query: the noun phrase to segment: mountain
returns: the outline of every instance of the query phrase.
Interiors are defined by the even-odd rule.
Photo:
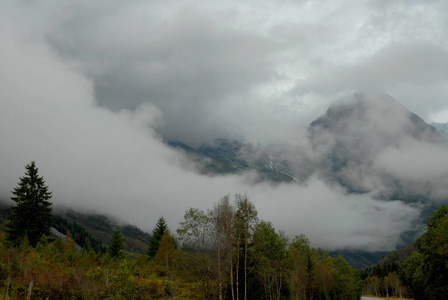
[[[446,138],[448,138],[448,123],[431,123],[431,124],[440,134]]]
[[[329,107],[325,114],[315,120],[309,125],[307,138],[312,146],[313,154],[303,153],[296,149],[288,149],[283,145],[257,145],[219,138],[212,142],[195,147],[175,141],[168,142],[169,145],[182,151],[196,164],[197,169],[200,173],[210,175],[249,172],[256,174],[256,181],[287,182],[305,184],[307,179],[314,174],[331,184],[338,184],[345,188],[348,193],[373,193],[375,198],[385,200],[399,200],[409,203],[419,203],[428,204],[431,197],[430,183],[423,183],[421,188],[413,183],[397,176],[378,164],[378,160],[391,151],[401,151],[415,145],[447,147],[448,141],[434,128],[417,115],[406,108],[395,99],[387,95],[374,95],[354,94],[351,98],[338,101]],[[436,199],[443,201],[448,200],[448,196],[442,199]]]
[[[390,252],[385,256],[378,262],[378,265],[391,264],[393,263],[400,264],[402,263],[418,249],[416,242],[413,243],[403,248],[398,249]]]
[[[235,140],[231,141],[223,138],[217,138],[211,143],[202,144],[197,149],[183,143],[171,141],[167,143],[172,147],[176,148],[186,153],[188,157],[196,163],[198,171],[203,174],[212,175],[216,175],[235,174],[245,172],[255,172],[257,176],[256,181],[269,181],[277,183],[282,182],[295,182],[302,183],[305,179],[304,175],[294,171],[294,164],[288,160],[283,148],[278,146],[272,145],[265,146],[242,143]]]
[[[415,143],[446,145],[446,139],[441,136],[434,127],[426,123],[422,118],[408,110],[396,100],[388,95],[375,96],[356,94],[352,98],[337,102],[329,107],[325,114],[312,122],[308,130],[311,143],[315,154],[314,161],[318,174],[328,181],[338,183],[350,192],[365,193],[374,190],[380,190],[379,198],[388,199],[426,197],[426,193],[421,195],[410,193],[401,186],[402,181],[390,174],[377,169],[375,164],[378,158],[387,150],[401,149],[405,145]]]
[[[370,252],[366,251],[358,250],[338,250],[334,251],[330,251],[329,254],[330,256],[335,257],[341,256],[353,267],[359,269],[369,267],[376,264],[389,254],[389,252],[381,251]]]
[[[355,94],[352,98],[339,101],[329,107],[325,114],[313,121],[308,128],[309,138],[313,148],[315,170],[318,175],[330,184],[336,184],[345,188],[348,193],[362,194],[366,193],[379,200],[388,201],[399,200],[420,210],[420,215],[413,225],[415,229],[402,233],[398,247],[402,247],[414,241],[424,230],[426,222],[438,203],[448,203],[448,195],[444,193],[435,194],[433,190],[443,190],[445,183],[443,179],[411,176],[402,172],[403,164],[413,164],[414,160],[427,161],[426,155],[432,155],[427,150],[434,150],[447,149],[447,140],[432,126],[428,124],[420,117],[407,109],[393,98],[387,95],[376,96],[359,94]],[[395,162],[403,157],[407,158],[400,164]],[[424,170],[415,168],[416,173]]]

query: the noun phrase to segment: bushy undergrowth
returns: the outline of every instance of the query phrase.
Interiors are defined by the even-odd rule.
[[[91,250],[78,251],[73,241],[69,238],[64,241],[60,239],[50,242],[44,237],[35,248],[29,246],[26,240],[18,247],[7,247],[4,235],[0,235],[0,300],[6,295],[11,299],[26,299],[31,286],[32,290],[31,295],[32,299],[171,299],[174,286],[177,299],[188,299],[199,298],[198,283],[182,279],[182,283],[166,270],[155,261],[149,262],[145,256],[138,256],[135,260],[121,259],[113,259],[107,254],[98,254]]]

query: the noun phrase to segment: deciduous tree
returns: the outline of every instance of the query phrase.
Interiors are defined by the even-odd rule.
[[[229,283],[230,281],[232,299],[234,298],[233,275],[233,254],[232,252],[234,235],[233,232],[233,227],[234,209],[229,201],[229,195],[225,195],[214,208],[211,213],[214,230],[216,248],[217,252],[219,281],[219,299],[223,299],[223,274],[229,276]]]
[[[253,237],[253,256],[257,263],[256,270],[260,283],[264,287],[264,291],[267,299],[280,299],[285,286],[284,287],[287,268],[286,264],[287,252],[287,239],[282,232],[277,233],[270,222],[261,221],[256,227]]]
[[[236,194],[235,197],[236,212],[235,215],[235,227],[237,242],[236,257],[236,273],[237,295],[239,295],[238,286],[239,282],[238,278],[239,268],[241,247],[243,247],[243,253],[244,287],[244,297],[243,299],[247,300],[248,290],[247,263],[247,254],[249,241],[253,234],[256,225],[258,220],[257,216],[257,212],[253,203],[249,201],[247,195]]]
[[[211,217],[205,213],[201,210],[193,208],[191,208],[185,212],[184,217],[184,221],[180,223],[180,227],[177,231],[179,238],[182,243],[182,247],[197,252],[204,252],[209,251],[212,247],[211,243],[212,243]]]
[[[426,232],[422,237],[419,251],[424,255],[424,263],[422,269],[425,280],[425,298],[429,300],[448,300],[448,214],[448,207],[442,205],[433,215],[428,224],[428,228]]]
[[[165,231],[160,241],[157,253],[155,257],[155,261],[161,263],[167,268],[167,272],[169,268],[173,259],[175,250],[175,243],[168,230],[165,230]]]

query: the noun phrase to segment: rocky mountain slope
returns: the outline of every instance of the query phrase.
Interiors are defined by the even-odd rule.
[[[387,200],[399,200],[409,203],[417,202],[426,204],[432,196],[427,183],[421,183],[427,187],[415,187],[414,183],[398,176],[383,166],[390,152],[400,152],[415,146],[448,148],[448,141],[432,126],[388,95],[370,96],[355,94],[352,98],[339,101],[329,107],[325,114],[313,121],[308,128],[308,139],[312,147],[312,153],[295,153],[282,145],[256,145],[218,138],[214,142],[196,147],[177,142],[168,142],[169,145],[185,152],[190,159],[196,163],[199,172],[207,175],[224,174],[232,174],[250,171],[257,173],[257,181],[305,183],[308,178],[314,174],[331,184],[338,184],[345,188],[348,193],[374,193],[376,198]],[[448,200],[448,194],[440,196],[442,201]],[[437,127],[443,132],[444,127]]]
[[[431,127],[432,126],[442,135],[446,138],[448,138],[448,123],[431,123]]]
[[[277,183],[282,182],[295,182],[299,183],[304,181],[304,177],[300,173],[294,172],[294,162],[289,161],[281,148],[273,145],[263,146],[240,142],[235,140],[231,141],[223,138],[218,138],[211,143],[202,145],[196,148],[190,146],[179,142],[168,142],[169,145],[184,152],[196,163],[198,171],[203,174],[212,175],[234,174],[245,172],[256,172],[256,181],[269,181]]]
[[[345,187],[350,192],[364,193],[374,190],[378,193],[377,197],[387,199],[398,199],[406,201],[407,198],[426,197],[425,191],[418,192],[410,191],[402,186],[403,181],[380,167],[377,162],[388,151],[400,150],[404,148],[418,144],[431,145],[446,145],[446,139],[441,136],[434,127],[428,124],[418,116],[408,110],[392,97],[385,95],[378,97],[367,96],[356,93],[352,99],[338,102],[331,106],[324,115],[312,122],[309,127],[309,137],[313,147],[315,164],[317,173],[330,182],[336,182]]]

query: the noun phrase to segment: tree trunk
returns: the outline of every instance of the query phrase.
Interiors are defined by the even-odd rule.
[[[220,243],[219,232],[218,235],[218,245],[217,249],[218,253],[218,266],[219,284],[219,299],[221,300],[223,299],[222,294],[222,279],[221,262],[221,258]]]
[[[32,290],[34,282],[35,281],[31,280],[29,286],[29,291],[27,296],[27,300],[30,300],[31,298]]]
[[[9,298],[9,288],[11,277],[9,274],[8,280],[7,287],[6,287],[5,300],[8,300]]]
[[[236,273],[236,294],[237,300],[239,300],[239,270],[240,252],[240,239],[238,234],[237,236],[238,240],[237,244],[237,248],[236,267],[235,269]]]
[[[230,272],[230,282],[231,286],[232,300],[236,299],[235,298],[234,292],[233,275],[233,268],[231,255],[231,251],[228,252],[230,252],[229,256]]]
[[[248,239],[246,235],[245,243],[245,247],[244,262],[244,283],[245,287],[244,294],[244,300],[247,300],[247,292],[248,288],[247,279],[247,255]]]

